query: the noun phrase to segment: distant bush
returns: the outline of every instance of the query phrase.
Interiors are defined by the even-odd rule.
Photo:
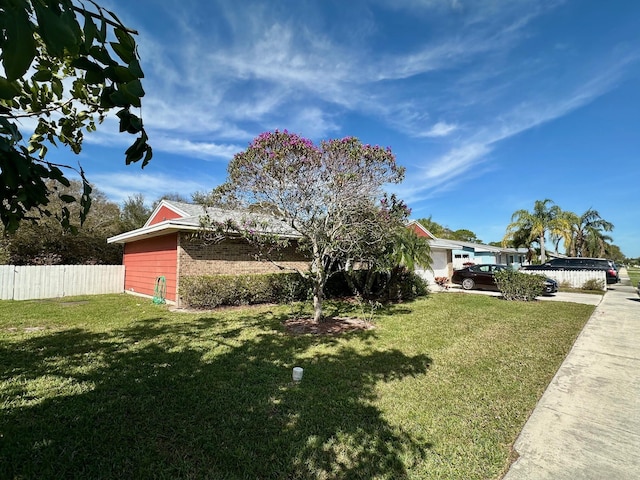
[[[544,294],[544,288],[545,276],[539,275],[527,274],[510,269],[506,269],[495,273],[495,280],[498,288],[506,300],[533,301],[538,296]]]
[[[180,295],[183,302],[190,308],[206,309],[221,306],[243,305],[265,303],[282,303],[307,299],[309,292],[310,283],[297,273],[281,273],[277,274],[222,275],[182,277],[180,281]]]
[[[599,279],[590,279],[586,281],[585,281],[581,288],[584,290],[601,290],[599,291],[605,290],[605,283],[603,280]]]

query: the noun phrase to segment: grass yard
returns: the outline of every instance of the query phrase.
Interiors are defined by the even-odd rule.
[[[635,287],[636,286],[637,286],[640,281],[640,268],[631,267],[627,267],[627,271],[629,276],[631,280],[631,285]]]
[[[123,294],[47,301],[0,302],[0,479],[109,478],[308,479],[498,479],[509,465],[512,444],[594,307],[556,302],[515,303],[488,296],[442,293],[416,302],[389,307],[376,317],[376,329],[337,336],[289,335],[282,327],[291,307],[267,306],[195,314],[171,312],[146,300]],[[304,378],[298,385],[291,382],[291,368],[297,365],[304,367]],[[337,304],[328,309],[344,313],[348,306]]]

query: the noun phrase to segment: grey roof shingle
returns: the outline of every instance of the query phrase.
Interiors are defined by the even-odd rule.
[[[292,236],[300,236],[295,230],[285,222],[270,215],[239,210],[225,209],[213,207],[205,207],[201,205],[165,200],[166,203],[188,215],[188,216],[180,219],[181,223],[197,226],[201,226],[201,220],[206,214],[211,222],[225,223],[230,221],[239,226],[245,226],[262,233],[274,234]]]

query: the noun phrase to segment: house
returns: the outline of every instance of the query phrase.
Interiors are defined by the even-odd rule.
[[[526,263],[527,249],[521,249],[505,248],[456,240],[442,239],[436,237],[417,221],[412,221],[407,226],[419,236],[427,238],[431,246],[432,256],[432,271],[426,270],[421,270],[417,272],[430,283],[435,283],[434,278],[439,277],[451,278],[454,269],[463,268],[465,263],[484,264],[482,263],[497,264],[520,265]]]
[[[453,251],[453,264],[455,269],[463,268],[465,263],[482,264],[501,264],[512,265],[517,268],[521,265],[526,263],[527,249],[519,249],[500,247],[468,242],[457,241],[453,241],[461,247]]]
[[[450,279],[454,269],[453,256],[453,251],[462,248],[462,246],[451,240],[440,239],[436,237],[417,221],[412,221],[406,226],[420,237],[427,238],[431,248],[431,252],[432,262],[431,269],[417,269],[416,273],[424,279],[431,285],[435,284],[435,278],[444,277]]]
[[[178,293],[181,277],[202,275],[272,273],[281,271],[274,263],[257,260],[257,252],[246,240],[237,235],[224,235],[214,241],[205,241],[194,235],[201,230],[201,219],[205,214],[214,221],[223,224],[229,221],[241,224],[249,219],[262,229],[261,233],[270,233],[296,240],[298,236],[288,225],[269,216],[246,212],[226,210],[167,200],[161,200],[143,227],[109,238],[108,243],[124,244],[123,263],[125,267],[125,291],[146,296],[153,296],[158,276],[166,279],[166,301],[179,303]],[[289,246],[280,253],[279,263],[285,267],[309,269],[309,261],[296,251],[295,246]]]

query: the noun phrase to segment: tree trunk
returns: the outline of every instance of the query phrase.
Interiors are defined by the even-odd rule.
[[[326,282],[326,276],[323,271],[317,271],[314,279],[313,294],[314,318],[314,322],[323,322],[323,310],[324,290],[324,286]]]
[[[546,262],[545,245],[545,239],[544,235],[541,235],[540,239],[539,239],[541,251],[541,264],[543,264]]]

